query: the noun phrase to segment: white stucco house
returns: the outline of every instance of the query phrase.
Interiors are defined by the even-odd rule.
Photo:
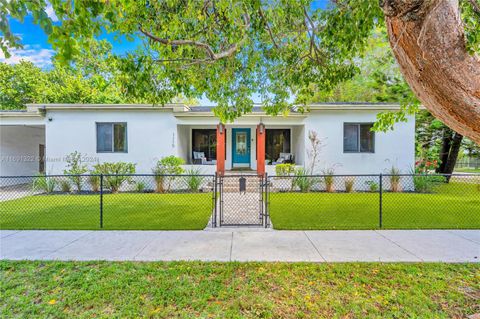
[[[257,106],[251,113],[223,126],[214,115],[211,107],[198,106],[190,107],[180,104],[174,104],[157,107],[146,105],[45,104],[39,105],[29,105],[25,111],[0,111],[0,176],[34,175],[41,171],[50,174],[62,174],[66,165],[65,157],[75,151],[81,152],[87,164],[122,161],[136,163],[136,172],[149,174],[157,161],[164,156],[175,155],[184,159],[186,164],[198,166],[205,175],[241,167],[263,173],[274,174],[275,163],[286,161],[302,166],[308,164],[310,143],[308,136],[309,131],[315,131],[323,142],[318,163],[319,174],[323,168],[334,168],[336,174],[376,174],[384,172],[394,165],[407,174],[414,165],[415,131],[415,121],[413,116],[408,117],[408,122],[395,124],[394,130],[384,133],[372,133],[370,128],[379,112],[399,109],[399,105],[389,104],[341,103],[311,104],[307,113],[292,112],[287,116],[268,116]]]

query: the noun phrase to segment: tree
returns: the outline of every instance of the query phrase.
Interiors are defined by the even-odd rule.
[[[438,118],[452,129],[480,143],[480,66],[480,57],[471,51],[479,52],[480,40],[480,4],[476,0],[462,1],[463,14],[469,17],[464,23],[460,17],[459,0],[410,1],[402,0],[381,0],[380,4],[385,14],[390,43],[405,79],[422,103]],[[465,37],[473,44],[468,48]],[[466,24],[468,33],[463,30]]]
[[[362,55],[371,32],[386,21],[391,45],[407,81],[422,102],[447,124],[476,141],[480,141],[478,87],[480,69],[478,59],[480,36],[477,19],[477,0],[462,0],[463,24],[455,7],[457,0],[381,0],[381,7],[376,0],[336,0],[326,10],[312,9],[310,0],[282,0],[270,1],[250,0],[214,0],[195,1],[179,0],[157,1],[112,0],[104,2],[92,1],[75,2],[56,0],[49,1],[59,21],[53,24],[45,12],[47,4],[45,0],[26,1],[10,0],[0,7],[2,17],[0,28],[4,34],[0,44],[5,52],[10,47],[18,47],[21,41],[10,31],[7,16],[20,20],[30,13],[47,34],[60,61],[69,61],[79,55],[82,48],[88,48],[104,31],[131,38],[141,38],[144,44],[141,48],[124,56],[115,56],[116,66],[121,75],[123,90],[131,96],[162,104],[181,94],[188,98],[204,95],[217,103],[216,113],[224,121],[230,121],[253,108],[252,94],[260,93],[265,108],[269,114],[286,113],[295,105],[301,110],[305,108],[306,102],[313,95],[312,84],[316,87],[332,88],[338,83],[352,77],[358,71],[354,60]],[[292,95],[297,98],[294,104],[289,99]],[[421,81],[414,77],[418,73]]]

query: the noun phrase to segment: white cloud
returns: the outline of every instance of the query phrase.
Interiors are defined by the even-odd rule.
[[[7,59],[0,49],[0,61],[9,64],[17,64],[22,60],[31,62],[37,66],[42,68],[50,66],[52,64],[51,59],[54,54],[54,50],[42,48],[38,45],[25,45],[23,49],[10,49],[11,57]]]
[[[58,17],[57,17],[51,4],[47,0],[47,6],[45,10],[45,11],[48,16],[53,22],[57,22],[58,21]]]

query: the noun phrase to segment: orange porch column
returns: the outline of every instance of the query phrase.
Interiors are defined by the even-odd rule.
[[[257,125],[256,134],[256,144],[257,150],[256,155],[257,153],[257,171],[258,175],[264,175],[265,173],[265,136],[266,132],[265,131],[265,127],[263,123],[261,123]]]
[[[217,173],[221,175],[224,175],[225,171],[225,144],[226,146],[225,139],[225,126],[222,124],[218,124],[217,127],[216,134],[217,140],[216,159]]]

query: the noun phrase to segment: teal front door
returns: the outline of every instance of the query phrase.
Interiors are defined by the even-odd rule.
[[[233,166],[249,166],[250,162],[250,129],[240,128],[232,128],[232,138]]]

